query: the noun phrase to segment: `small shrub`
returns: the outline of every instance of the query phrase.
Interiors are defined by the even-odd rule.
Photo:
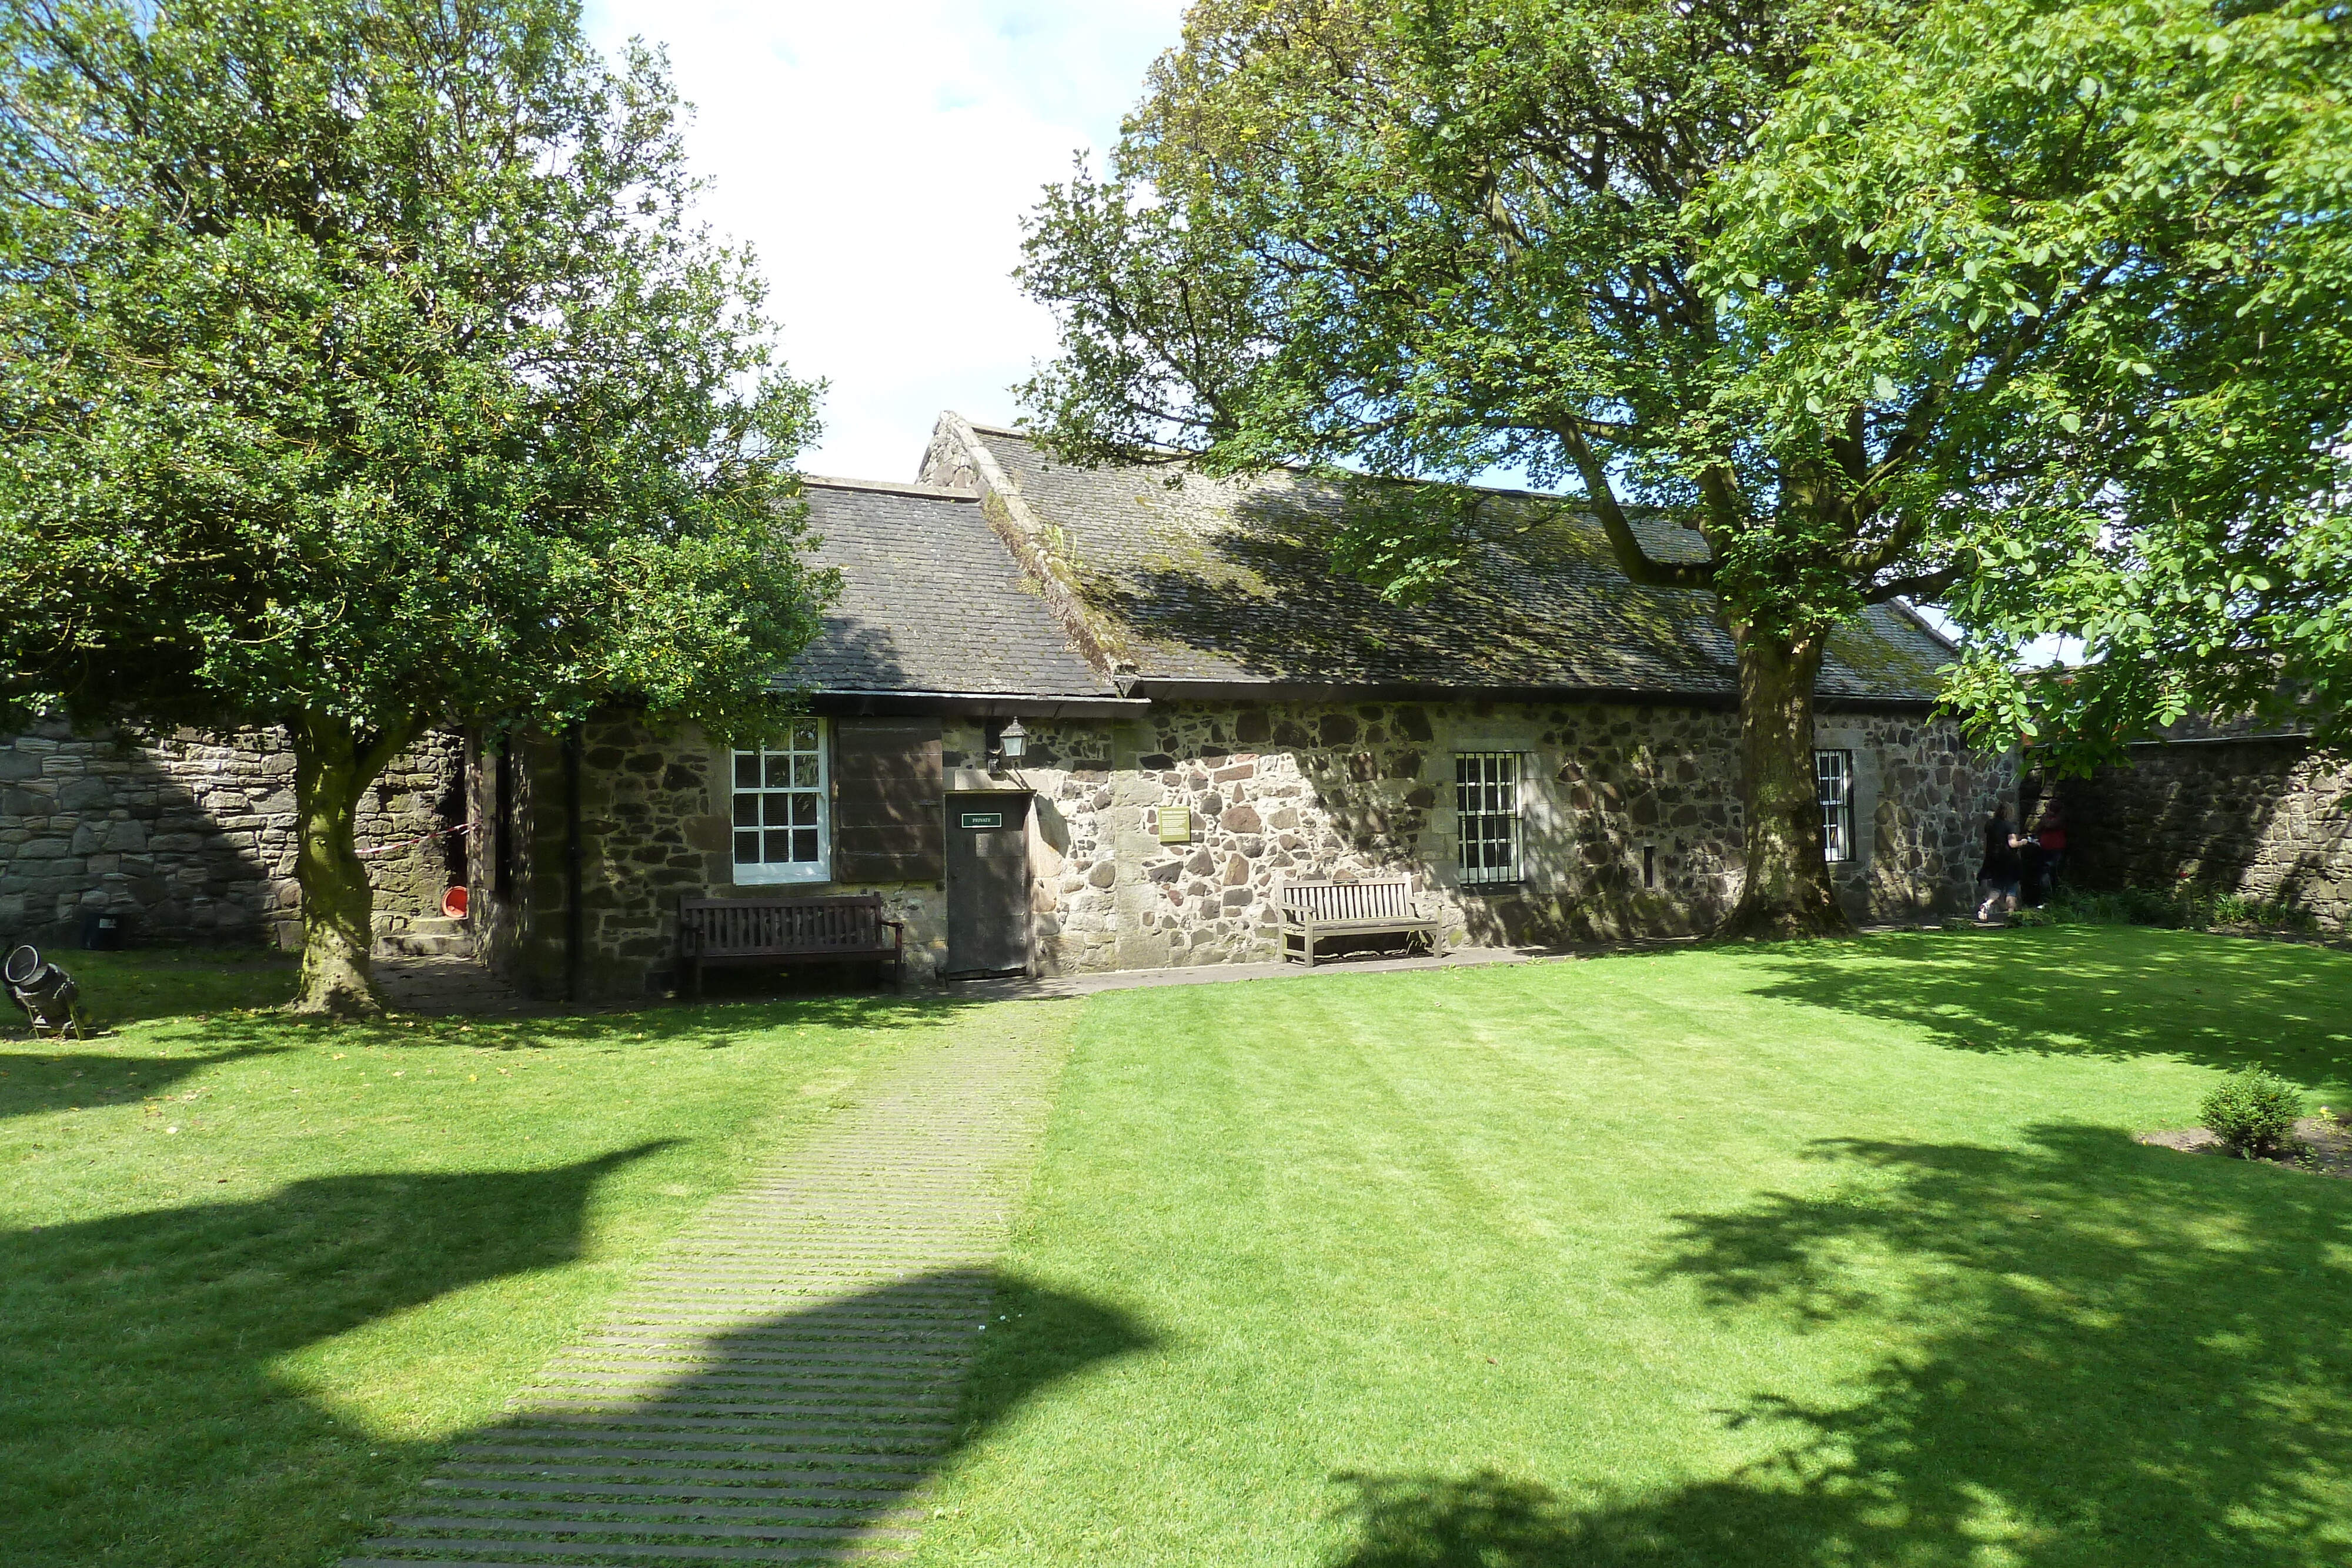
[[[2053,892],[2042,905],[2032,911],[2032,918],[2022,923],[2038,925],[2148,924],[2150,915],[2170,915],[2158,900],[2134,888],[2115,892],[2096,892],[2063,885]]]
[[[2244,1157],[2267,1157],[2294,1145],[2294,1125],[2305,1109],[2302,1093],[2292,1084],[2261,1068],[2251,1068],[2230,1075],[2206,1096],[2200,1108],[2203,1124],[2223,1145]]]
[[[2205,889],[2183,883],[2168,892],[2131,885],[2110,891],[2095,891],[2065,886],[2056,889],[2033,916],[2018,923],[2031,925],[2136,925],[2197,931],[2229,925],[2310,934],[2318,931],[2317,916],[2308,909],[2284,902],[2261,903],[2238,894]]]

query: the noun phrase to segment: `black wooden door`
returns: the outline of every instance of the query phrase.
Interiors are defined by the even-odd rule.
[[[1024,792],[948,794],[946,819],[948,974],[955,977],[1025,970],[1030,961],[1029,877],[1025,829],[1032,798]]]

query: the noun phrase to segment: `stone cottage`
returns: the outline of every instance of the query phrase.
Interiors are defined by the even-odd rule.
[[[910,968],[935,977],[1024,969],[1053,974],[1271,958],[1276,879],[1409,873],[1454,942],[1535,942],[1703,930],[1738,898],[1742,836],[1733,650],[1705,594],[1633,586],[1615,570],[1598,524],[1543,496],[1483,492],[1463,562],[1423,603],[1394,604],[1329,565],[1341,494],[1303,474],[1222,482],[1174,468],[1086,470],[1063,465],[1024,436],[942,415],[912,483],[809,482],[816,556],[842,571],[847,591],[821,639],[783,678],[810,693],[808,716],[756,742],[721,747],[689,728],[657,731],[625,711],[473,761],[477,923],[490,963],[536,989],[637,996],[671,983],[679,898],[877,892],[908,930]],[[1826,841],[1843,898],[1861,919],[1958,912],[1972,901],[1979,822],[2012,779],[2006,761],[1970,752],[1954,721],[1934,715],[1935,674],[1950,647],[1906,608],[1882,605],[1839,633],[1822,674],[1817,764]],[[1692,536],[1652,521],[1645,542],[1661,558],[1697,549]],[[999,738],[1016,719],[1027,747],[1016,761]]]

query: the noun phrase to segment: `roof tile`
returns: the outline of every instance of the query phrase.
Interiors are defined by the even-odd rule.
[[[810,479],[805,482],[815,563],[840,570],[845,590],[817,638],[782,674],[783,683],[835,693],[981,693],[1012,695],[1100,697],[1116,693],[1071,647],[1063,629],[991,528],[973,492]]]

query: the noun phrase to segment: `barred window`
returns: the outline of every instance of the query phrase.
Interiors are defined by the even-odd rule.
[[[1520,809],[1521,772],[1519,754],[1508,752],[1456,753],[1456,806],[1458,823],[1458,864],[1461,883],[1466,886],[1508,884],[1521,880],[1522,831]]]
[[[1817,796],[1822,814],[1824,860],[1830,862],[1843,862],[1853,859],[1853,752],[1845,750],[1819,750],[1814,753],[1817,781]]]
[[[811,718],[795,721],[783,735],[753,749],[733,751],[733,856],[736,883],[814,882],[827,880],[830,867],[830,819],[823,721]]]

